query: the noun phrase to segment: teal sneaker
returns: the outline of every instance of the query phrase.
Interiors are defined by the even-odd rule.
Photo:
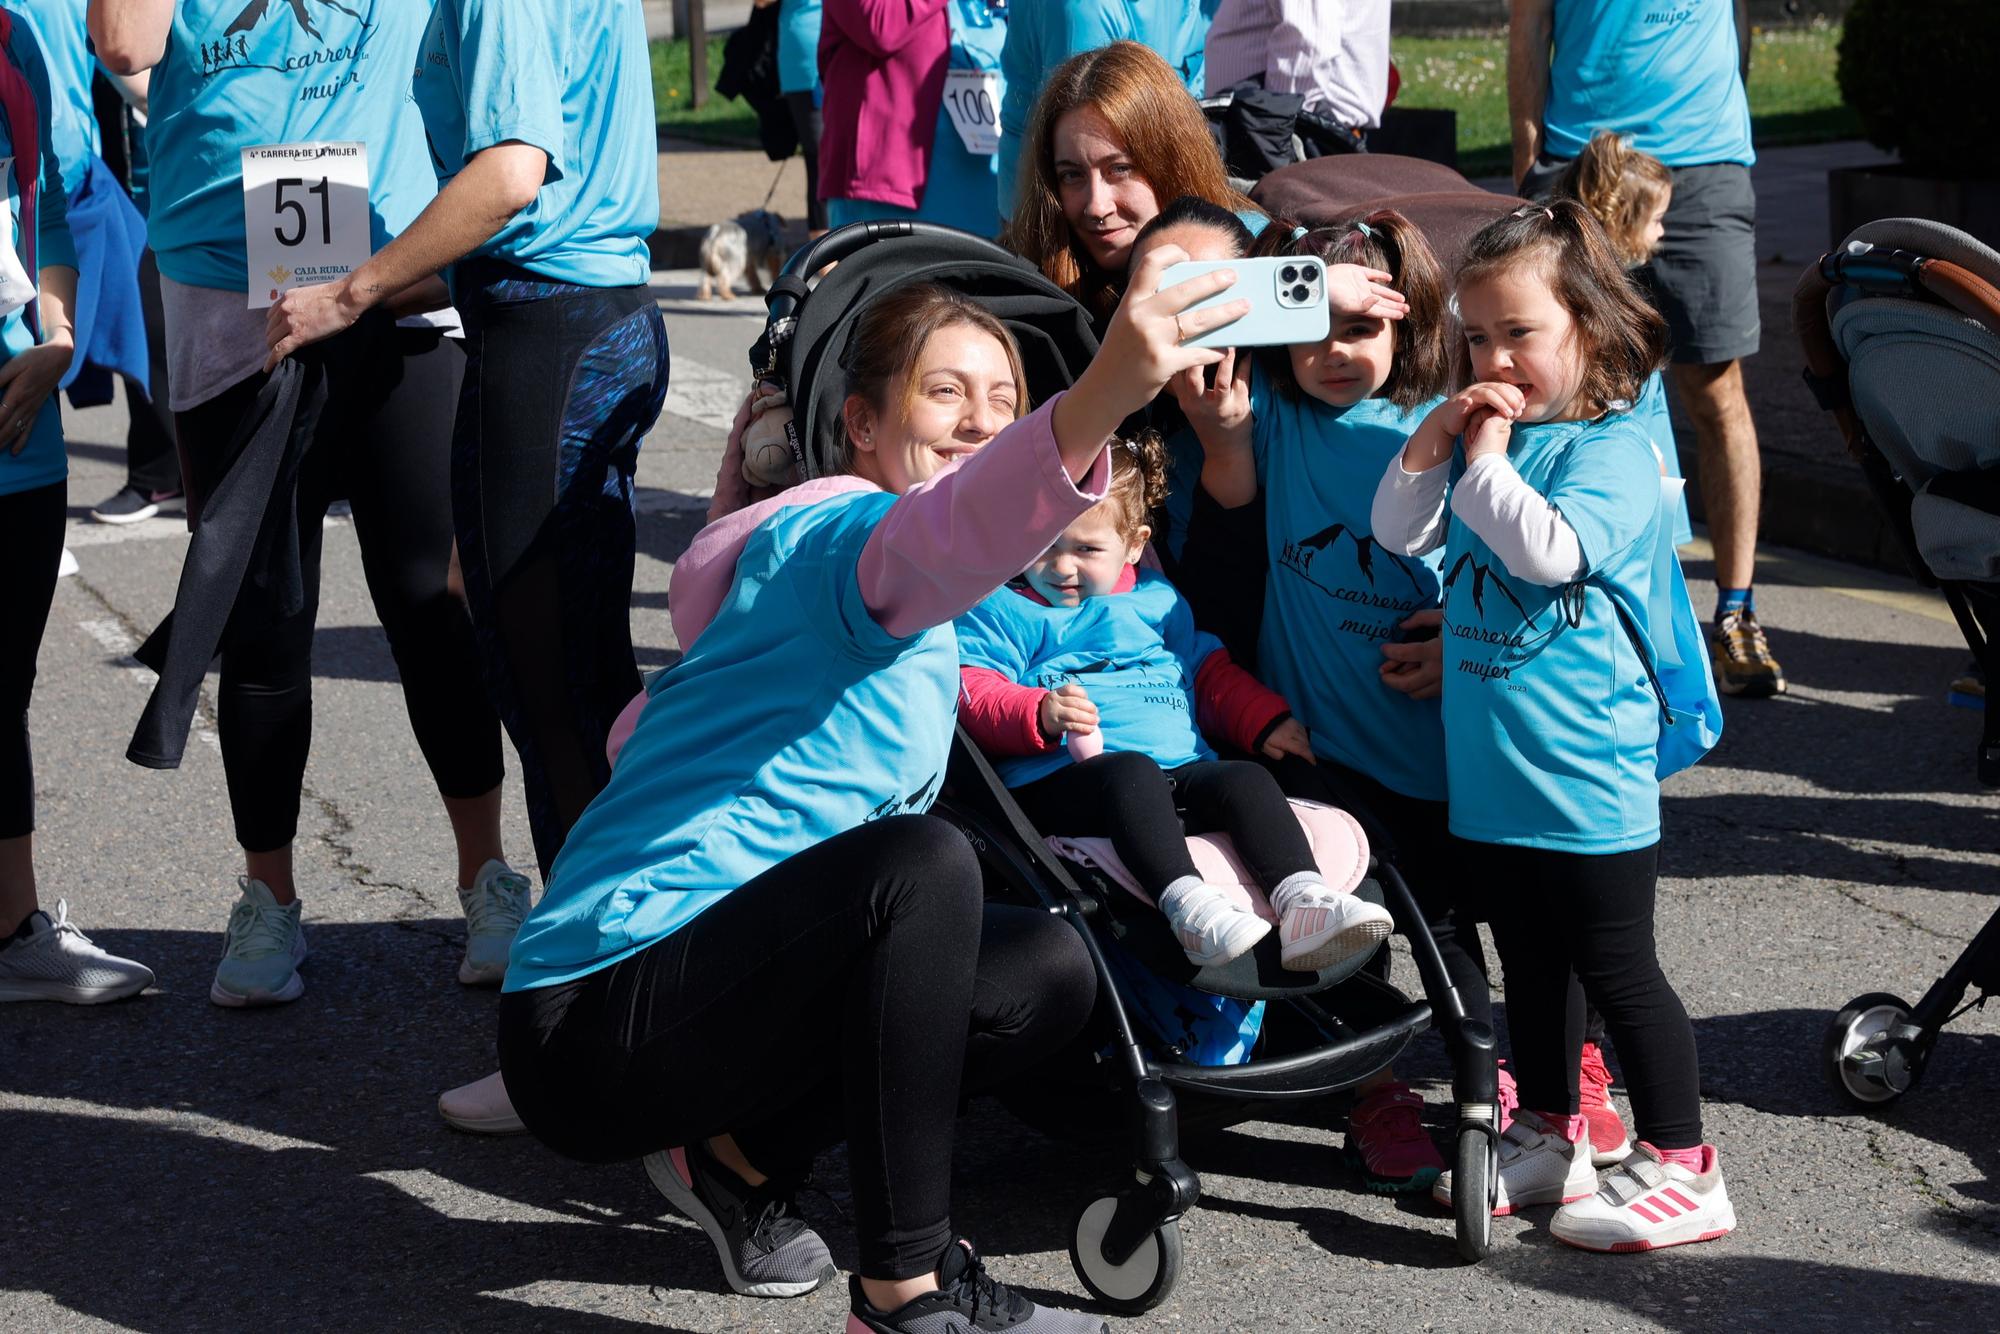
[[[489,859],[477,874],[472,888],[457,891],[467,922],[466,951],[458,972],[458,981],[467,986],[498,986],[504,978],[514,937],[530,906],[530,881],[499,859]]]
[[[231,1008],[279,1004],[297,999],[305,989],[297,967],[308,955],[301,923],[301,903],[279,905],[267,885],[246,876],[239,878],[242,895],[232,908],[226,932],[224,951],[211,987],[210,998],[214,1004]]]

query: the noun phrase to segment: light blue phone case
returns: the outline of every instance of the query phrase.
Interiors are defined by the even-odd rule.
[[[1190,308],[1190,312],[1240,297],[1251,301],[1251,310],[1241,318],[1188,342],[1190,346],[1213,348],[1277,345],[1324,341],[1331,329],[1323,264],[1318,258],[1293,256],[1210,261],[1188,261],[1169,266],[1160,277],[1161,289],[1221,268],[1234,269],[1237,279],[1232,287]]]

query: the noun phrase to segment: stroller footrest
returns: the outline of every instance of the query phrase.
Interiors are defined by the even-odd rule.
[[[1352,1036],[1297,1055],[1228,1066],[1159,1065],[1153,1073],[1164,1082],[1180,1088],[1207,1091],[1239,1099],[1291,1100],[1323,1096],[1352,1086],[1390,1064],[1415,1035],[1429,1026],[1432,1014],[1427,1002],[1409,1002],[1382,1022]]]

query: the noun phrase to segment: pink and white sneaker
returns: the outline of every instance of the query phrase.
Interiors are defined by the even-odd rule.
[[[1233,902],[1219,890],[1190,879],[1169,887],[1160,897],[1159,904],[1189,960],[1199,968],[1228,963],[1248,952],[1271,931],[1271,923]]]
[[[1588,1127],[1594,1165],[1600,1168],[1621,1164],[1633,1151],[1623,1118],[1611,1099],[1610,1088],[1612,1081],[1600,1048],[1595,1043],[1585,1042],[1579,1068],[1580,1110]]]
[[[1622,1163],[1605,1175],[1595,1194],[1565,1205],[1550,1223],[1553,1236],[1571,1246],[1598,1252],[1639,1252],[1719,1238],[1735,1229],[1736,1221],[1713,1146],[1702,1145],[1702,1171],[1662,1159],[1653,1146],[1642,1142]]]
[[[1274,895],[1274,906],[1280,909],[1281,965],[1295,971],[1318,971],[1359,954],[1371,953],[1390,933],[1394,921],[1387,909],[1352,894],[1335,893],[1321,884]]]
[[[1498,1189],[1493,1213],[1497,1216],[1507,1216],[1522,1208],[1547,1204],[1567,1204],[1588,1199],[1597,1184],[1587,1137],[1574,1143],[1533,1111],[1518,1111],[1501,1137],[1498,1159]],[[1452,1206],[1451,1173],[1447,1172],[1438,1177],[1432,1191],[1434,1201],[1446,1207]]]

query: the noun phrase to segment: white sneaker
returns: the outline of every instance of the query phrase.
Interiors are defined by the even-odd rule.
[[[1498,1157],[1499,1186],[1494,1209],[1495,1216],[1504,1216],[1526,1207],[1545,1204],[1565,1204],[1589,1198],[1598,1185],[1587,1134],[1575,1144],[1551,1128],[1534,1112],[1518,1111],[1502,1136]],[[1451,1172],[1440,1175],[1433,1188],[1433,1199],[1448,1208],[1451,1204]]]
[[[1375,948],[1390,933],[1394,921],[1387,909],[1352,894],[1335,893],[1317,878],[1288,890],[1282,887],[1273,895],[1273,904],[1280,912],[1281,963],[1284,968],[1300,971],[1316,971]]]
[[[1178,883],[1161,896],[1160,905],[1190,960],[1199,968],[1230,962],[1252,949],[1271,929],[1271,924],[1255,914],[1236,906],[1228,897],[1212,887],[1191,881]]]
[[[27,918],[26,933],[0,946],[0,1002],[43,1000],[85,1005],[103,1003],[135,995],[154,983],[154,973],[142,964],[106,952],[68,920],[66,900],[59,900],[57,914],[52,918],[39,908]]]
[[[514,1109],[500,1072],[496,1071],[480,1080],[447,1091],[438,1098],[438,1111],[449,1126],[467,1133],[498,1136],[525,1133],[526,1127]]]
[[[241,896],[230,912],[223,955],[211,986],[210,1001],[231,1008],[288,1003],[303,994],[304,984],[297,970],[308,954],[301,922],[301,902],[296,899],[289,905],[278,905],[270,889],[260,881],[243,875],[239,880]]]
[[[467,941],[464,957],[458,971],[458,981],[469,986],[497,986],[504,978],[514,937],[529,908],[531,888],[529,880],[498,859],[489,859],[476,875],[472,888],[457,891],[467,922]]]
[[[1569,1245],[1598,1252],[1635,1252],[1709,1240],[1723,1236],[1735,1228],[1736,1220],[1719,1168],[1719,1159],[1713,1146],[1702,1146],[1704,1168],[1700,1173],[1662,1159],[1651,1145],[1643,1143],[1618,1166],[1607,1173],[1595,1193],[1561,1208],[1550,1225],[1553,1236]]]
[[[80,564],[71,550],[65,546],[62,551],[59,561],[58,578],[66,578],[76,575],[80,570]]]

